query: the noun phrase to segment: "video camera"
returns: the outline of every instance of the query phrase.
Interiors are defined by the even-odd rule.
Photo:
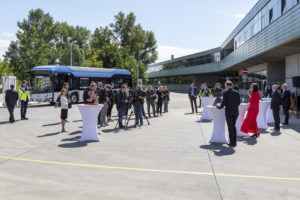
[[[146,92],[143,92],[140,88],[138,89],[137,89],[133,91],[133,96],[132,94],[133,98],[133,103],[142,103],[142,104],[144,103],[145,93]]]

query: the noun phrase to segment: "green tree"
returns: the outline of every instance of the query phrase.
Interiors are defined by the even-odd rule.
[[[1,58],[0,61],[0,77],[3,76],[9,76],[14,75],[13,70],[12,66],[11,68],[9,64],[6,60],[1,61]]]
[[[136,24],[136,19],[135,14],[131,13],[126,16],[123,12],[119,12],[115,17],[115,22],[108,27],[101,28],[96,28],[92,36],[91,43],[91,50],[93,53],[93,55],[98,55],[94,59],[103,61],[103,67],[108,68],[122,68],[131,71],[134,82],[136,82],[137,75],[142,79],[146,80],[146,73],[145,73],[147,65],[154,62],[157,58],[157,51],[156,40],[153,32],[149,31],[145,31],[140,24]]]
[[[20,78],[22,72],[27,70],[35,66],[42,65],[52,64],[51,59],[53,56],[54,49],[53,38],[54,38],[53,25],[54,24],[53,19],[48,13],[44,13],[41,9],[37,9],[29,11],[28,19],[25,19],[21,22],[17,23],[19,29],[16,35],[17,40],[10,43],[8,50],[5,55],[5,57],[10,64],[14,67],[14,71],[16,75]]]
[[[70,43],[69,46],[66,47],[61,59],[61,63],[65,65],[71,65],[71,44],[72,46],[72,65],[75,66],[81,66],[85,59],[84,54],[84,50],[81,48],[79,48],[79,45],[72,43]]]
[[[114,35],[115,40],[119,41],[122,48],[128,48],[130,55],[134,56],[137,61],[142,64],[147,65],[154,62],[157,58],[157,42],[154,35],[153,31],[145,31],[140,24],[136,24],[136,16],[132,12],[125,16],[124,12],[119,12],[115,17],[115,23],[110,24],[110,26]]]
[[[99,58],[97,54],[95,52],[91,57],[83,62],[82,66],[89,67],[95,67],[102,68],[103,66],[103,61],[99,61]]]

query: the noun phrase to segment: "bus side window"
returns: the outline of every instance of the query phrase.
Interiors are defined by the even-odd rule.
[[[84,89],[88,87],[89,87],[89,78],[80,78],[79,85],[80,89]]]

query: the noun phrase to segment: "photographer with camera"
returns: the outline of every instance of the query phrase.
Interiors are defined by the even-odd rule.
[[[136,119],[135,124],[136,127],[140,122],[141,127],[143,124],[143,106],[145,95],[145,94],[142,90],[140,85],[138,84],[137,84],[135,89],[132,94],[134,110]]]
[[[123,118],[125,114],[126,108],[128,104],[129,100],[129,97],[126,91],[126,87],[124,84],[121,89],[116,95],[116,104],[118,112],[118,118],[119,128],[124,128],[123,123],[122,125]]]

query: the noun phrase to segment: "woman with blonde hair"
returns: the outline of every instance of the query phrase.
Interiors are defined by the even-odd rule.
[[[66,89],[62,89],[60,93],[60,97],[61,111],[61,119],[62,131],[60,132],[66,132],[65,125],[68,115],[68,107],[69,101],[67,97],[67,91]]]

